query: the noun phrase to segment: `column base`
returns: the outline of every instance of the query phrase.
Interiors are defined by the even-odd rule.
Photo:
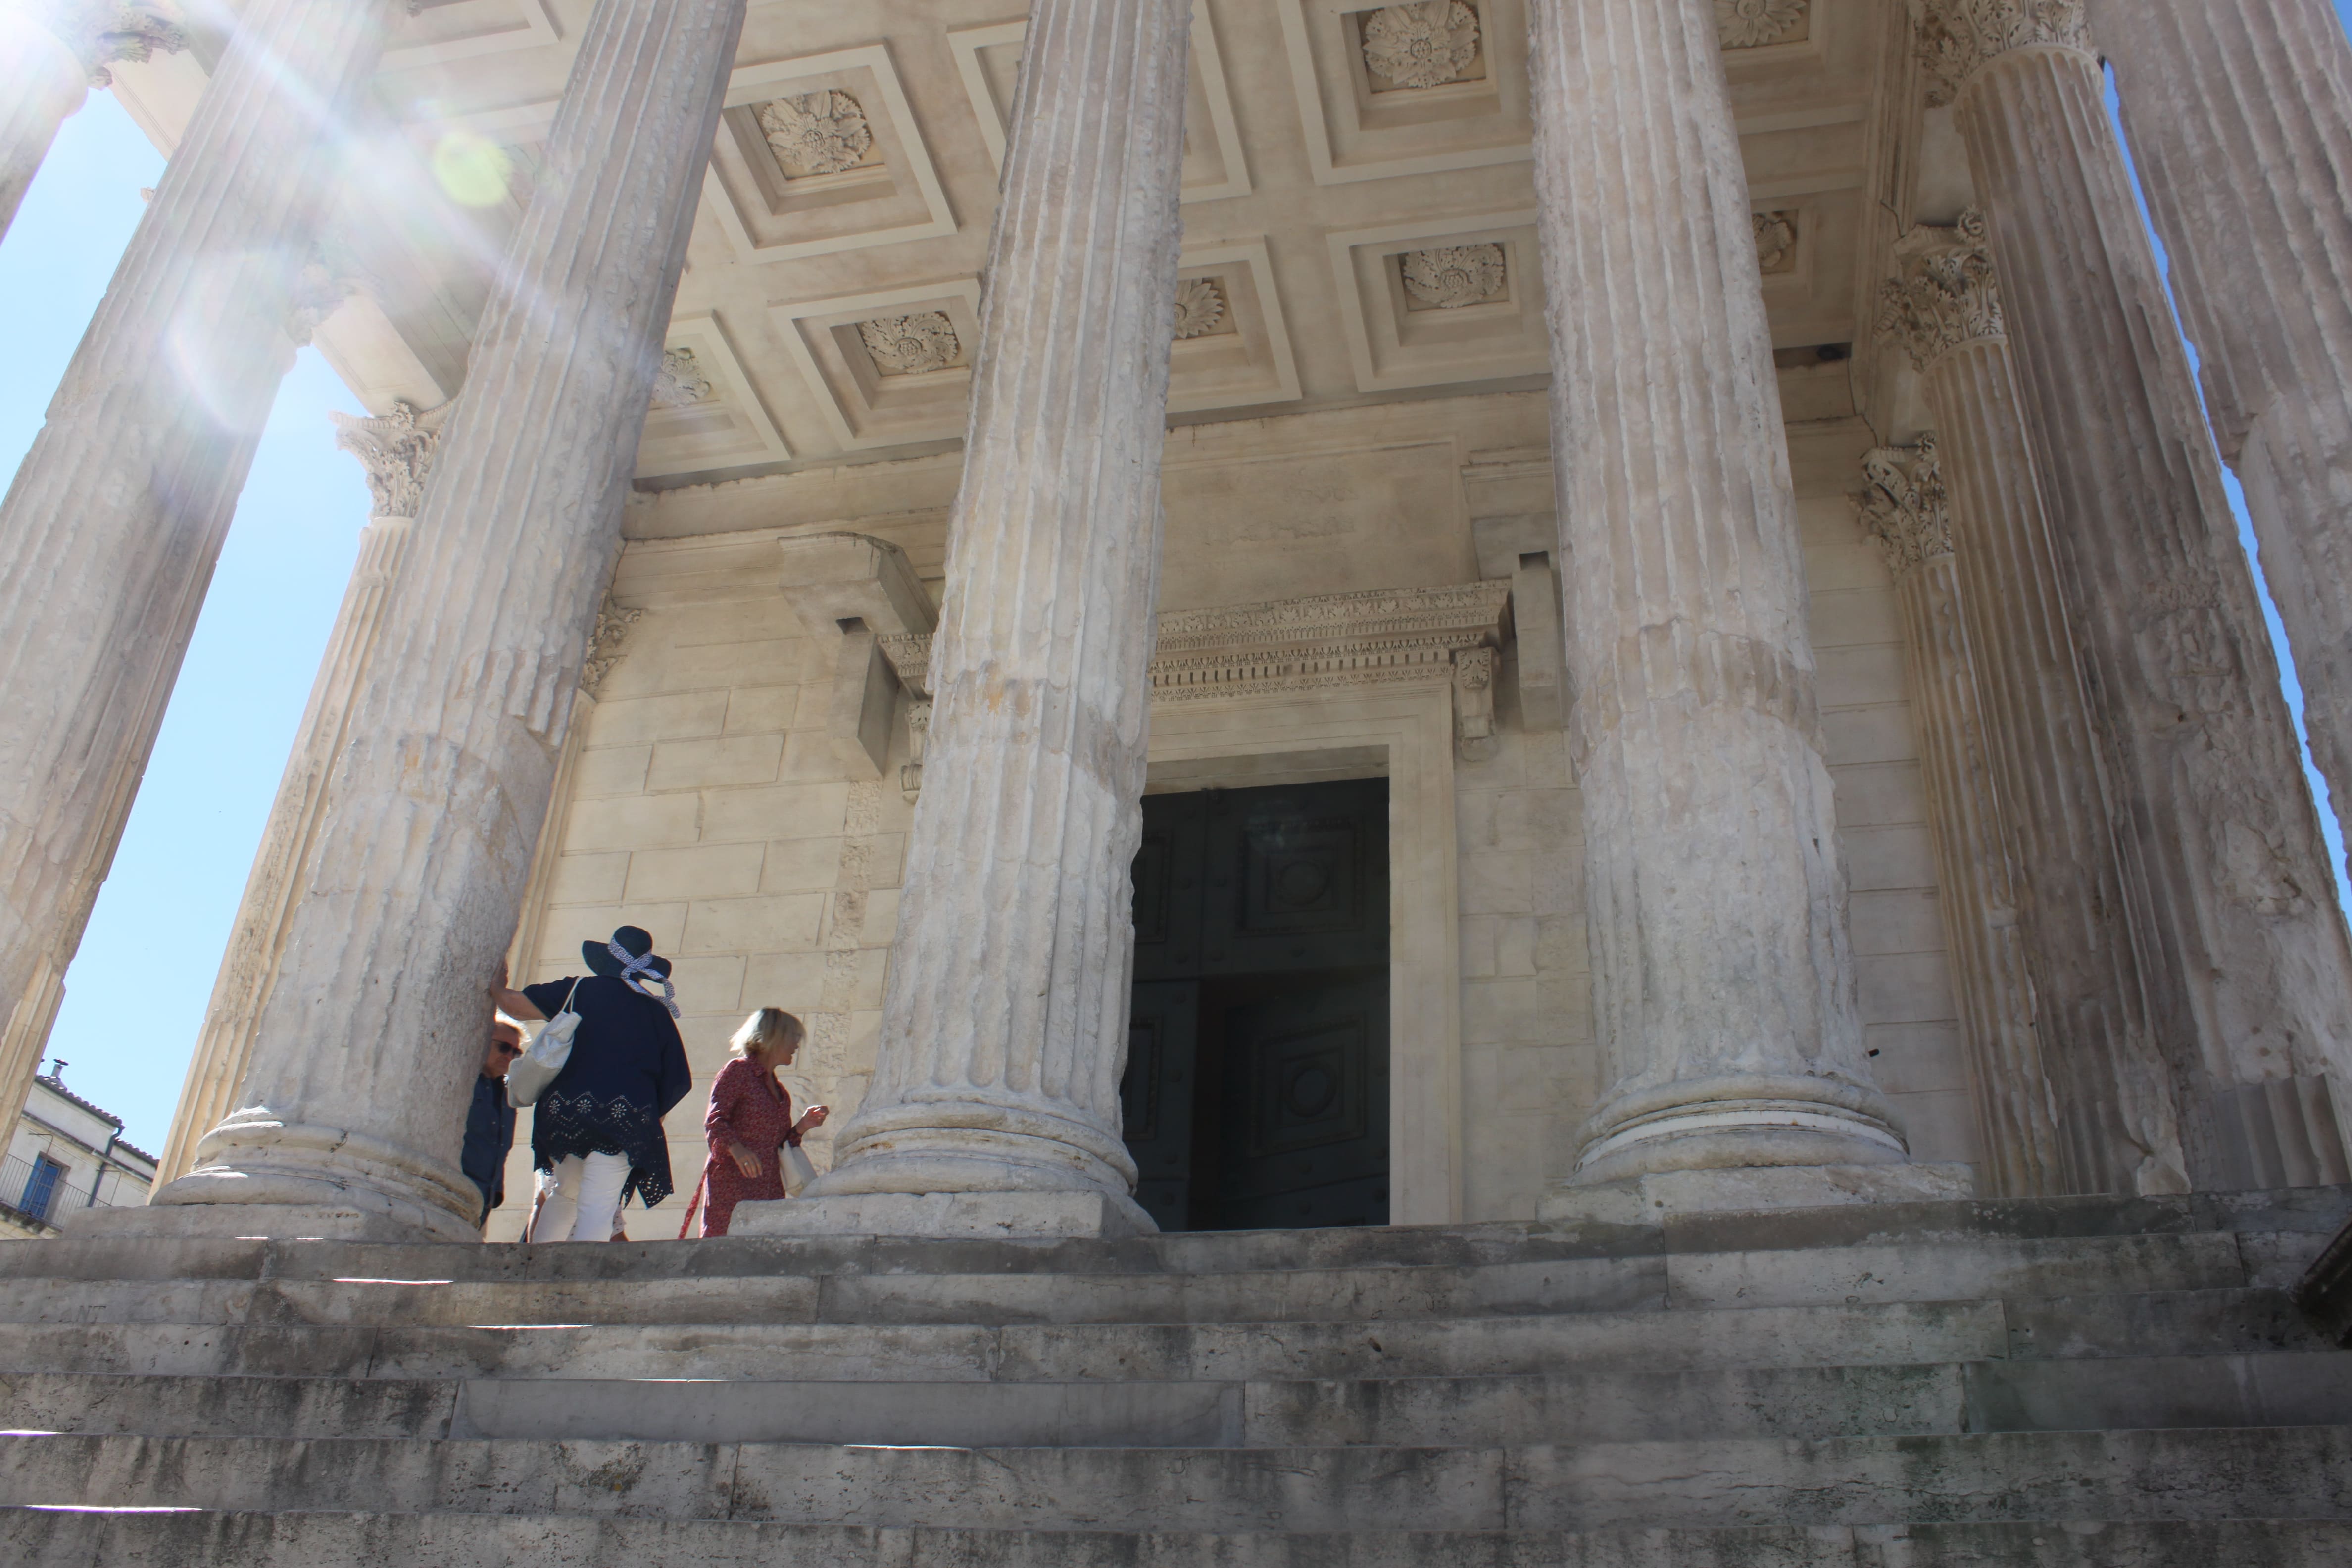
[[[1538,1202],[1538,1217],[1550,1223],[1654,1226],[1673,1215],[1711,1212],[1747,1212],[1879,1204],[1968,1200],[1975,1195],[1974,1168],[1963,1163],[1879,1163],[1762,1166],[1664,1171],[1619,1180],[1555,1184]]]
[[[248,1204],[163,1204],[131,1207],[77,1210],[59,1226],[67,1239],[335,1240],[405,1245],[479,1241],[479,1234],[457,1224],[429,1223],[354,1205]]]
[[[946,1239],[1118,1239],[1157,1233],[1157,1225],[1131,1198],[1102,1193],[1056,1192],[963,1192],[919,1194],[864,1193],[738,1204],[728,1231],[732,1237],[915,1237]]]

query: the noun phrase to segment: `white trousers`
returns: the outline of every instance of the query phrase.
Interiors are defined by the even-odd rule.
[[[630,1169],[628,1158],[616,1154],[593,1153],[584,1157],[567,1157],[557,1162],[530,1239],[535,1242],[588,1241],[604,1242],[610,1240]]]

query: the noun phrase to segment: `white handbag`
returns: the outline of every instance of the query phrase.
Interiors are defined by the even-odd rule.
[[[804,1186],[816,1176],[812,1163],[801,1146],[787,1143],[782,1147],[783,1184],[788,1197],[797,1197]]]
[[[511,1064],[506,1080],[509,1103],[518,1109],[534,1104],[567,1065],[581,1017],[571,1006],[580,981],[576,979],[562,1010],[545,1024],[527,1051]]]

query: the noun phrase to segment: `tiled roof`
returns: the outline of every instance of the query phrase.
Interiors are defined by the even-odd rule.
[[[119,1130],[124,1125],[121,1118],[76,1094],[65,1087],[58,1077],[47,1075],[37,1075],[37,1082],[64,1097],[77,1106],[102,1119]]]

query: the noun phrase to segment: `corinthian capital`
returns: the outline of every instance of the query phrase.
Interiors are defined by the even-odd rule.
[[[1875,331],[1882,340],[1896,342],[1909,354],[1916,367],[1924,369],[1941,354],[1970,342],[2005,338],[2004,311],[1987,244],[1985,219],[1980,212],[1970,208],[1948,229],[1924,226],[1914,229],[1895,247],[1901,273],[1881,283]]]
[[[337,446],[358,458],[365,469],[376,517],[415,517],[421,505],[423,490],[445,423],[454,404],[449,402],[425,412],[401,400],[391,414],[377,417],[357,417],[338,413],[330,414],[338,426]]]
[[[89,74],[91,86],[104,88],[111,84],[110,64],[148,62],[155,53],[179,53],[188,47],[183,26],[161,7],[116,0],[35,0],[33,18],[68,45]]]
[[[1862,458],[1865,486],[1853,500],[1864,527],[1884,551],[1891,571],[1898,577],[1932,559],[1953,552],[1948,493],[1941,475],[1934,437],[1927,434],[1913,447],[1876,447]]]
[[[1980,66],[2011,50],[2035,45],[2065,46],[2087,51],[2092,47],[2083,0],[1908,0],[1919,58],[1928,78],[1927,100],[1932,107],[1951,102],[1964,81]]]

